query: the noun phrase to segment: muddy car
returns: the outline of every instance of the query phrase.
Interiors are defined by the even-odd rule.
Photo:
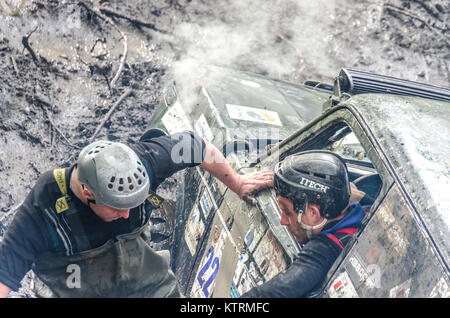
[[[152,122],[155,127],[169,133],[191,128],[218,147],[237,171],[241,173],[270,168],[285,157],[297,152],[314,149],[325,149],[338,153],[346,161],[350,179],[358,188],[376,198],[362,225],[345,248],[318,289],[311,292],[310,297],[449,297],[450,197],[450,90],[414,82],[342,68],[333,85],[310,81],[300,85],[269,79],[258,75],[210,67],[201,78],[193,79],[189,87],[171,86]],[[256,195],[255,205],[249,205],[199,167],[184,171],[178,188],[175,229],[172,239],[172,267],[178,278],[183,293],[188,297],[238,297],[255,286],[264,283],[286,268],[302,248],[280,222],[281,212],[278,207],[273,189],[262,191]]]

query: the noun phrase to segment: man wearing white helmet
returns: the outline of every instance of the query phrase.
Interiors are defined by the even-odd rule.
[[[152,138],[144,136],[138,143],[127,145],[118,142],[98,141],[90,144],[81,151],[77,163],[66,169],[56,169],[42,174],[22,205],[18,209],[0,245],[0,296],[6,297],[11,290],[17,290],[23,277],[29,270],[33,270],[33,288],[37,296],[46,297],[180,297],[176,280],[169,266],[169,256],[167,251],[157,252],[150,248],[144,234],[152,210],[159,207],[162,200],[155,192],[159,184],[174,173],[185,168],[200,165],[245,200],[254,192],[270,185],[273,173],[265,171],[247,175],[239,175],[229,165],[218,149],[193,132],[184,132],[168,136],[161,134]]]

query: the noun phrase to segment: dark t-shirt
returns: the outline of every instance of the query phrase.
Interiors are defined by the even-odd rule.
[[[24,276],[31,268],[33,262],[43,253],[50,252],[61,255],[70,255],[80,252],[71,236],[70,219],[58,216],[52,209],[61,194],[56,186],[52,170],[42,174],[22,205],[17,210],[14,217],[0,245],[0,281],[15,291],[20,287],[20,283]],[[151,171],[147,171],[151,180],[151,189],[155,190],[161,182],[176,172],[185,168],[196,166],[202,162],[205,154],[205,144],[202,138],[192,132],[184,132],[167,136],[159,137],[129,145]],[[149,212],[143,204],[131,210],[128,219],[121,218],[111,222],[105,222],[100,218],[86,205],[81,202],[67,186],[68,193],[71,198],[70,204],[76,211],[83,229],[92,248],[100,246],[109,240],[121,234],[130,232],[142,225],[148,220]],[[66,170],[66,181],[70,185],[70,177],[75,165]]]

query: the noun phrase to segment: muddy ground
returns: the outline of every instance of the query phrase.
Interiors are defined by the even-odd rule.
[[[80,149],[96,137],[125,142],[135,140],[148,128],[149,119],[158,105],[166,85],[173,77],[199,62],[231,67],[290,81],[301,82],[309,79],[330,82],[343,66],[448,87],[450,78],[450,41],[448,20],[450,4],[447,0],[319,0],[315,1],[299,0],[230,0],[208,1],[204,0],[59,1],[0,0],[0,181],[0,238],[5,231],[17,208],[42,172],[60,166],[67,166],[73,163]],[[175,175],[157,189],[161,195],[174,200],[177,180]],[[20,291],[10,297],[33,297],[27,287],[28,275]],[[115,105],[114,111],[108,116],[108,111]]]

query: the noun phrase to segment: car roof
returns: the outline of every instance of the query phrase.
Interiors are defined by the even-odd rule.
[[[450,103],[415,97],[391,95],[387,94],[363,94],[354,96],[348,100],[347,104],[357,109],[368,125],[388,159],[398,177],[415,206],[424,224],[447,262],[449,261],[450,241],[449,228],[450,220]]]

